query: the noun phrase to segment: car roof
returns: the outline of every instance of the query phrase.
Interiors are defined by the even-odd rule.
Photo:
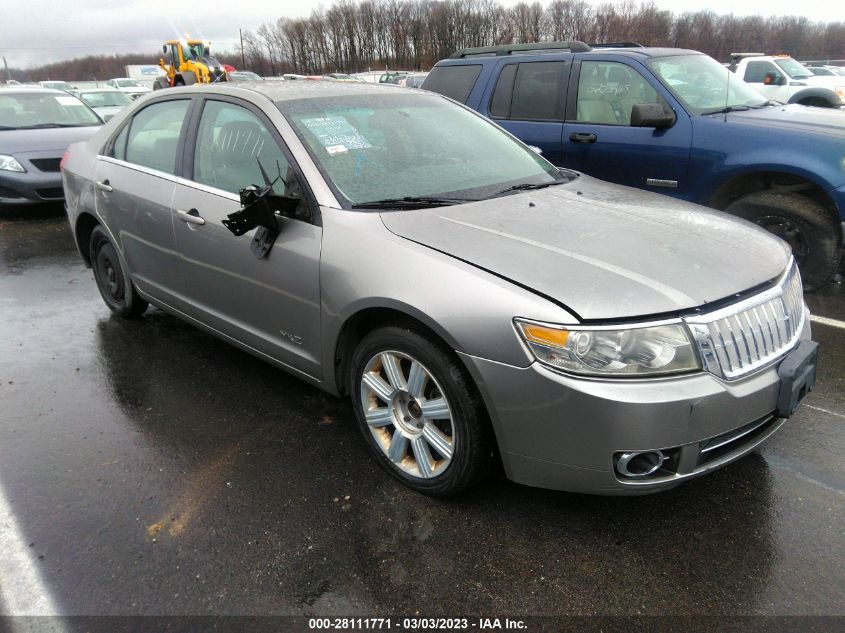
[[[193,86],[189,88],[177,88],[181,91],[202,92],[237,95],[240,91],[247,90],[261,94],[276,103],[301,99],[331,97],[342,97],[348,95],[355,95],[372,94],[376,92],[384,92],[392,94],[402,93],[419,96],[419,90],[404,88],[400,86],[358,82],[322,80],[324,81],[285,81],[281,82],[267,81],[253,81],[237,82],[237,86],[228,86],[224,84]]]
[[[496,54],[495,49],[508,47],[489,47],[491,52],[487,54],[475,54],[465,57],[459,57],[460,50],[450,57],[439,61],[436,65],[455,65],[486,64],[497,63],[502,60],[531,61],[556,59],[562,57],[568,59],[575,55],[582,59],[595,55],[622,54],[626,56],[644,58],[651,58],[684,55],[704,55],[699,51],[681,48],[659,47],[624,46],[604,46],[582,50],[570,50],[562,47],[552,48],[543,48],[539,47],[526,50],[518,49],[515,54]],[[472,51],[475,49],[466,49]]]
[[[13,87],[5,88],[2,90],[2,94],[51,94],[63,96],[68,96],[67,92],[60,90],[48,88],[44,88],[39,86],[33,86],[25,88],[21,86],[15,86]]]

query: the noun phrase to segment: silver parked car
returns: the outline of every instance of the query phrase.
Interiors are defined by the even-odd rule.
[[[63,196],[60,163],[65,150],[69,144],[88,138],[102,126],[102,120],[76,97],[61,91],[34,87],[14,86],[0,91],[0,209],[9,206],[21,206],[61,200]]]
[[[715,211],[558,169],[495,125],[447,98],[410,89],[341,82],[251,83],[170,90],[143,98],[117,115],[90,141],[72,146],[63,171],[71,228],[107,305],[119,317],[141,316],[149,302],[333,394],[349,397],[364,436],[382,467],[413,488],[429,494],[451,494],[475,483],[500,459],[509,478],[528,485],[592,493],[633,494],[664,489],[738,459],[773,434],[814,384],[816,355],[798,273],[786,244],[759,228]]]

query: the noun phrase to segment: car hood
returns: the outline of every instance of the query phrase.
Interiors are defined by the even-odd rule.
[[[796,104],[777,106],[773,106],[752,110],[732,112],[727,115],[728,121],[732,122],[759,126],[769,128],[775,126],[780,129],[790,129],[807,133],[815,133],[821,135],[845,138],[845,112],[834,108],[810,107]],[[721,117],[722,115],[710,115]]]
[[[0,131],[0,153],[11,154],[23,154],[32,152],[55,151],[60,153],[66,149],[69,144],[87,139],[100,129],[100,126],[88,126],[84,127],[50,128],[23,130],[12,130]]]
[[[678,313],[730,297],[778,277],[789,263],[789,246],[754,225],[715,211],[664,196],[610,184],[583,175],[571,184],[473,203],[425,210],[382,212],[382,221],[392,233],[475,265],[561,303],[582,320],[614,320]]]

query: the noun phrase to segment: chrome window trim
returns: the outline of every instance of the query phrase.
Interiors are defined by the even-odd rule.
[[[176,183],[180,179],[176,175],[161,171],[151,168],[111,157],[98,154],[96,158],[97,160],[109,163],[153,176]]]

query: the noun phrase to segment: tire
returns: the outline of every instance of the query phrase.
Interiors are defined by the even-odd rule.
[[[153,86],[153,91],[163,89],[169,87],[167,80],[160,77],[154,81]]]
[[[185,82],[182,76],[176,76],[174,80],[174,87],[181,86],[185,86]]]
[[[805,290],[812,290],[823,286],[837,270],[842,254],[842,237],[839,223],[825,207],[809,197],[796,193],[767,190],[746,195],[728,206],[725,211],[755,223],[789,243],[802,274]]]
[[[414,490],[432,496],[453,496],[480,482],[488,473],[493,462],[493,444],[484,405],[470,377],[447,347],[432,337],[414,328],[396,325],[383,327],[366,335],[353,353],[349,382],[356,420],[377,461],[390,474]],[[376,376],[381,384],[372,382]],[[401,379],[395,374],[398,367]]]
[[[148,308],[148,303],[139,296],[121,262],[117,251],[105,230],[99,225],[93,229],[89,244],[90,259],[97,286],[104,301],[108,307],[114,314],[123,318],[134,318],[140,316]]]

